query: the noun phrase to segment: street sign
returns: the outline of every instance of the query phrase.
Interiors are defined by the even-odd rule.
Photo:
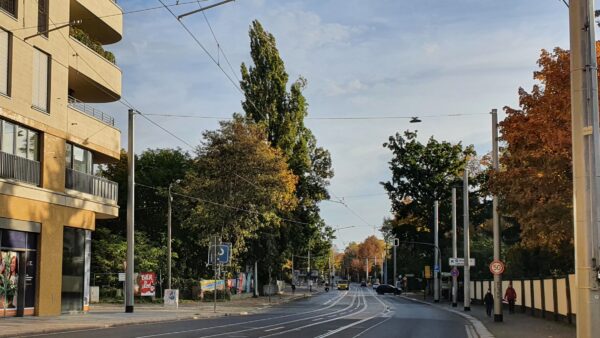
[[[449,265],[452,266],[464,266],[464,258],[449,258]],[[475,260],[474,258],[470,258],[469,261],[469,265],[472,267],[476,265]]]
[[[394,238],[394,245],[395,247],[399,246],[399,239],[398,238]]]
[[[451,276],[454,277],[458,277],[460,273],[458,268],[454,267],[451,270]]]
[[[490,263],[489,268],[492,274],[496,275],[500,275],[504,272],[505,268],[505,266],[503,262],[499,260],[495,260]]]
[[[231,247],[231,243],[222,243],[216,246],[216,250],[214,245],[210,245],[208,258],[209,264],[213,264],[214,260],[215,252],[216,251],[216,257],[217,255],[216,262],[218,264],[228,264],[230,261]]]
[[[121,282],[125,282],[126,280],[126,274],[124,273],[118,273],[118,281]]]
[[[435,265],[434,268],[434,272],[440,272],[440,267],[437,265]]]

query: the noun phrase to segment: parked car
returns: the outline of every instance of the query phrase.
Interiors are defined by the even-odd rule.
[[[376,289],[376,293],[380,295],[386,294],[387,293],[391,293],[396,295],[401,293],[401,291],[395,287],[391,285],[383,284],[384,285],[379,285]]]
[[[381,285],[377,282],[376,282],[372,284],[373,290],[375,290]]]
[[[367,287],[367,283],[365,281],[361,281],[361,282],[360,286],[363,287]]]

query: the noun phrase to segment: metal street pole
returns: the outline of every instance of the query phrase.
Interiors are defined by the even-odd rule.
[[[457,258],[457,217],[456,192],[456,188],[452,188],[452,252],[453,258]],[[453,282],[452,287],[452,307],[457,307],[458,280],[458,276],[453,276],[452,279]]]
[[[397,287],[397,280],[398,276],[397,274],[396,257],[397,247],[396,243],[394,243],[393,252],[393,264],[394,264],[393,268],[393,272],[394,276],[393,275],[394,286]]]
[[[258,289],[258,263],[259,262],[255,261],[254,268],[254,292],[253,297],[256,298],[257,298],[259,294]]]
[[[434,202],[434,243],[435,247],[434,252],[434,302],[437,303],[439,302],[439,293],[440,289],[439,272],[442,266],[439,266],[438,246],[439,238],[438,240],[439,224],[438,214],[439,210],[439,203],[436,199]]]
[[[168,260],[167,264],[168,274],[168,279],[167,281],[168,289],[172,289],[172,265],[171,267],[172,261],[172,231],[172,197],[171,193],[172,183],[168,186],[168,230],[167,228],[168,236]]]
[[[598,191],[600,162],[597,155],[600,151],[597,70],[597,63],[595,45],[595,32],[594,3],[590,0],[571,0],[569,8],[570,28],[571,70],[571,99],[573,160],[574,226],[576,290],[575,295],[577,307],[576,326],[578,338],[597,336],[600,331],[600,270],[598,264],[600,257],[600,224],[598,208]]]
[[[128,186],[127,209],[127,234],[126,273],[126,279],[125,294],[126,300],[125,313],[134,313],[134,226],[135,214],[134,216],[135,203],[134,199],[135,193],[135,160],[134,137],[134,117],[136,113],[133,109],[129,109],[128,114]]]
[[[464,274],[463,272],[464,278],[463,284],[464,296],[464,311],[470,311],[470,304],[471,300],[470,295],[470,245],[469,231],[470,229],[469,225],[470,223],[469,216],[469,192],[468,179],[469,171],[466,165],[464,170],[463,187],[463,206],[464,214],[463,219],[464,247]]]
[[[214,256],[213,257],[214,278],[214,283],[213,300],[214,298],[213,312],[216,313],[217,295],[217,236],[214,237],[213,252]]]
[[[377,258],[375,255],[374,260],[374,267],[373,271],[375,282],[377,281],[377,270],[376,272],[377,266]]]
[[[493,194],[493,257],[495,261],[500,261],[500,225],[498,211],[498,196]],[[494,322],[503,322],[502,293],[502,274],[494,274]],[[497,172],[499,171],[498,131],[498,124],[497,109],[492,109],[491,113],[492,117],[492,143],[493,147],[492,154],[492,160],[493,170]]]
[[[366,258],[366,281],[364,282],[369,283],[369,271],[368,258]]]

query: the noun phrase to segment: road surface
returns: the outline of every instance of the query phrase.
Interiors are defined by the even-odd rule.
[[[438,337],[449,338],[476,337],[470,323],[460,316],[425,304],[416,303],[397,296],[389,295],[379,296],[369,288],[352,285],[349,291],[332,291],[302,300],[271,308],[259,314],[224,317],[212,319],[186,320],[109,328],[37,335],[34,337],[65,337],[106,338],[110,337],[163,338],[188,337],[192,338],[207,337],[282,337],[286,338],[331,337]]]

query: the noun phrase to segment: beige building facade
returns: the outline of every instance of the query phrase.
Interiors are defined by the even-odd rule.
[[[0,285],[5,294],[0,294],[0,312],[7,316],[37,315],[43,316],[87,310],[89,295],[89,278],[91,233],[95,228],[95,220],[117,217],[117,184],[94,175],[95,165],[117,161],[120,153],[120,134],[111,116],[93,108],[88,104],[118,101],[121,95],[121,71],[115,63],[113,55],[103,48],[122,39],[122,9],[112,0],[0,0],[0,249],[2,257],[0,264]]]

